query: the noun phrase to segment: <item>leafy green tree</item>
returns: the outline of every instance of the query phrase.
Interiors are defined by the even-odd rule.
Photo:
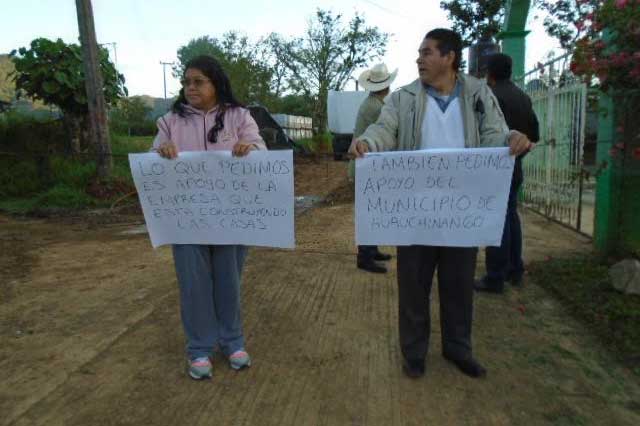
[[[224,34],[221,39],[207,36],[203,36],[192,40],[184,46],[180,47],[177,53],[178,63],[174,68],[174,76],[179,77],[183,76],[185,65],[193,58],[200,55],[210,55],[217,59],[229,77],[234,94],[240,102],[247,104],[258,103],[271,107],[277,97],[271,90],[272,71],[269,66],[257,53],[258,47],[250,42],[247,37],[233,31]]]
[[[288,94],[280,98],[279,99],[274,111],[275,112],[292,115],[310,117],[313,115],[313,100],[303,95]]]
[[[589,26],[592,20],[593,14],[603,6],[603,0],[536,0],[535,5],[541,10],[548,13],[543,22],[548,34],[558,40],[563,48],[568,49],[573,49],[577,41],[588,34]]]
[[[54,41],[44,38],[39,38],[32,41],[29,48],[22,47],[11,52],[10,56],[15,66],[14,79],[18,96],[26,95],[31,98],[42,100],[45,104],[57,106],[62,112],[65,126],[70,136],[67,150],[73,153],[88,148],[88,108],[81,49],[78,44],[67,44],[60,39]],[[104,94],[107,104],[111,104],[127,93],[124,83],[124,76],[118,73],[109,59],[108,50],[100,48],[100,63],[104,84]]]
[[[288,87],[289,71],[282,59],[277,55],[274,46],[277,46],[283,42],[283,38],[278,33],[272,33],[259,41],[257,45],[259,58],[260,61],[270,68],[271,74],[271,89],[275,97],[279,98],[287,91]]]
[[[384,55],[389,35],[381,32],[376,28],[367,26],[363,17],[357,14],[344,26],[342,22],[342,15],[318,9],[313,20],[310,20],[304,36],[287,40],[279,36],[271,36],[270,40],[272,51],[288,71],[288,89],[313,101],[314,111],[314,126],[321,134],[325,131],[327,123],[326,101],[329,90],[342,90],[356,68],[367,66],[371,61]]]
[[[125,133],[130,136],[134,133],[140,133],[135,130],[151,127],[154,130],[153,122],[149,127],[149,115],[152,110],[141,97],[130,97],[120,99],[112,110],[110,116],[113,129],[120,133]]]
[[[453,22],[453,30],[457,32],[461,35],[465,47],[470,45],[482,39],[494,37],[500,32],[503,23],[505,7],[507,0],[445,0],[440,2],[440,7],[444,10],[448,12],[449,19]]]

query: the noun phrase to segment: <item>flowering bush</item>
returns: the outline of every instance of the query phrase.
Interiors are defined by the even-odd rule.
[[[635,89],[640,88],[640,0],[601,0],[597,8],[592,12],[585,15],[583,20],[579,25],[585,29],[586,35],[577,41],[575,48],[571,69],[575,74],[585,76],[588,82],[600,86],[601,90],[616,89]],[[589,0],[576,0],[578,4],[583,3]]]

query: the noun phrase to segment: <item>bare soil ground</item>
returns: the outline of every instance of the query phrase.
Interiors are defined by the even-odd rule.
[[[170,251],[166,247],[153,251],[146,235],[127,233],[141,222],[140,215],[88,215],[34,220],[0,217],[0,425],[185,425],[640,425],[640,385],[634,377],[545,291],[529,283],[502,296],[477,295],[474,326],[475,354],[490,369],[487,379],[475,380],[463,376],[440,356],[437,293],[432,293],[433,330],[426,377],[418,380],[406,379],[401,372],[397,333],[397,298],[395,265],[392,260],[389,274],[375,275],[356,270],[353,234],[353,210],[345,177],[346,162],[298,161],[296,171],[296,195],[330,195],[329,201],[296,218],[297,249],[291,250],[252,248],[245,270],[243,284],[244,324],[248,347],[255,361],[251,369],[235,373],[219,358],[214,361],[214,379],[197,383],[185,376],[184,341],[179,316],[178,295]],[[527,261],[591,249],[589,241],[534,214],[523,211]],[[483,273],[480,259],[477,274]]]

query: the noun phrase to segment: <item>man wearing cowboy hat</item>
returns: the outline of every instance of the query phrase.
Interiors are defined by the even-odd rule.
[[[533,145],[523,133],[508,130],[497,100],[484,82],[460,72],[462,41],[457,33],[448,29],[435,29],[428,33],[419,45],[417,63],[419,78],[412,83],[397,90],[389,96],[375,125],[369,126],[363,134],[353,140],[349,152],[359,158],[369,151],[401,151],[442,148],[463,148],[501,146],[509,145],[511,155],[517,155],[531,149]],[[486,369],[472,357],[471,338],[473,303],[473,289],[477,248],[424,246],[398,246],[397,255],[399,314],[399,334],[405,375],[416,378],[424,375],[430,330],[429,296],[434,273],[437,267],[440,307],[442,355],[469,377],[481,377],[486,375]]]
[[[354,132],[354,138],[358,137],[366,130],[368,126],[376,122],[379,116],[384,103],[384,99],[389,93],[391,84],[397,76],[397,69],[390,74],[385,64],[381,63],[376,65],[372,68],[365,71],[359,76],[358,82],[361,87],[370,92],[368,97],[361,104],[358,111]],[[387,273],[387,268],[376,261],[387,261],[391,259],[391,255],[380,252],[377,246],[366,246],[358,245],[357,267],[370,272],[379,273]],[[352,160],[349,166],[350,177],[354,177],[354,164]]]

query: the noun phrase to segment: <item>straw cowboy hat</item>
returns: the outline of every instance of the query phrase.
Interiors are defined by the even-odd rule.
[[[372,68],[363,72],[358,79],[358,83],[366,90],[376,92],[389,87],[396,77],[398,71],[397,67],[391,74],[388,70],[387,66],[383,63],[376,65]]]

